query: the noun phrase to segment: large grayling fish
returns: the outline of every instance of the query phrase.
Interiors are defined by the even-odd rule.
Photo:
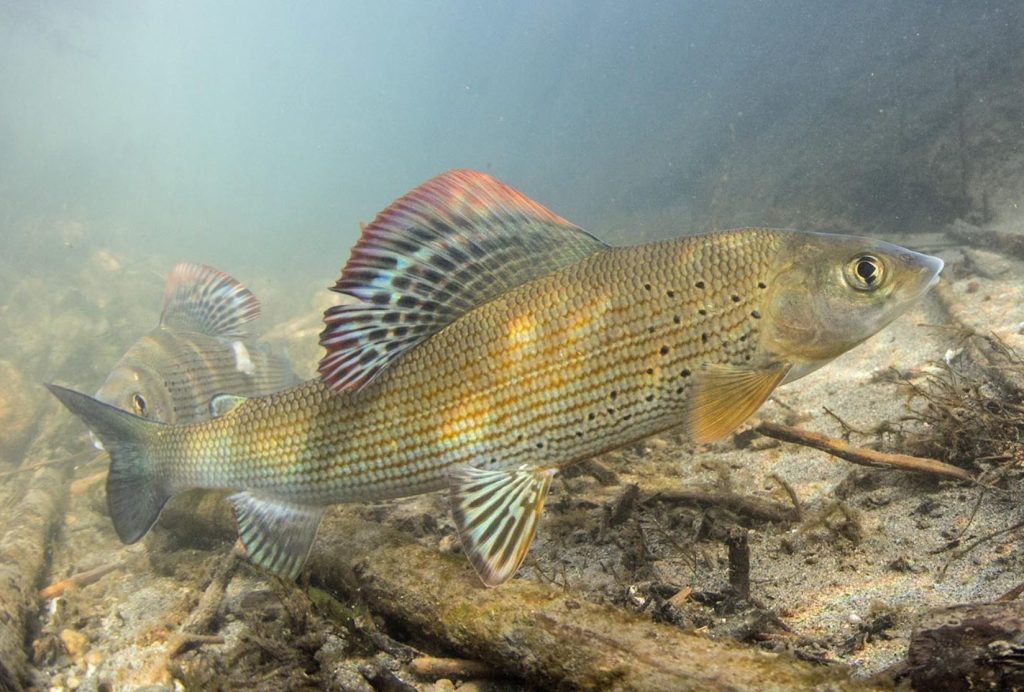
[[[220,398],[222,415],[197,425],[169,426],[140,419],[53,384],[52,392],[90,427],[110,451],[112,462],[107,487],[112,520],[123,541],[134,542],[147,532],[170,495],[192,488],[230,488],[242,540],[252,560],[281,575],[296,576],[306,558],[327,505],[399,497],[447,488],[465,551],[484,583],[494,586],[511,577],[527,552],[554,472],[568,465],[675,426],[697,442],[722,438],[753,414],[777,386],[801,377],[865,340],[915,303],[938,280],[943,261],[881,241],[860,237],[752,228],[614,249],[485,174],[456,171],[437,177],[398,200],[365,229],[334,289],[357,301],[327,310],[321,377],[268,397]]]
[[[255,339],[250,331],[252,322],[260,316],[260,304],[254,295],[233,277],[205,265],[182,263],[175,266],[166,281],[162,311],[159,326],[135,342],[121,358],[96,394],[97,399],[145,418],[170,424],[186,424],[208,419],[211,415],[211,400],[221,393],[249,397],[271,394],[298,382],[287,359],[273,353],[268,345]]]

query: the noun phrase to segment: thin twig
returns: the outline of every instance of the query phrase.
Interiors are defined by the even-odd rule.
[[[754,429],[758,432],[769,437],[817,449],[855,464],[876,468],[887,468],[928,473],[958,480],[974,481],[973,476],[964,470],[934,459],[882,452],[850,445],[840,440],[817,433],[789,426],[764,421]]]
[[[498,674],[492,667],[480,661],[456,658],[443,658],[428,656],[422,656],[412,660],[409,665],[413,673],[420,677],[431,680],[448,679],[457,679],[462,680],[478,678],[489,678],[494,677]]]
[[[803,519],[802,507],[798,496],[795,490],[787,481],[777,474],[772,474],[770,477],[784,489],[793,505],[794,518],[797,523],[801,523]]]
[[[45,600],[52,599],[62,594],[69,589],[85,586],[94,583],[107,574],[124,567],[126,563],[122,560],[79,573],[50,585],[39,591],[39,598]]]

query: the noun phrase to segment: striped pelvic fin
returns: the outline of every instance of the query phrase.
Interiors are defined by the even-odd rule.
[[[604,243],[486,174],[455,170],[436,177],[403,196],[378,215],[364,230],[333,290],[357,300],[327,309],[320,343],[327,351],[318,368],[323,380],[337,391],[361,389],[392,361],[468,311],[510,290],[607,247]]]
[[[485,586],[496,587],[512,577],[525,557],[535,532],[555,469],[522,468],[513,472],[478,469],[463,464],[449,473],[450,489],[454,518],[465,552]]]
[[[166,282],[160,323],[161,327],[202,333],[210,336],[232,338],[243,338],[249,336],[249,323],[260,316],[261,306],[253,293],[230,275],[205,265],[179,262],[172,270]]]
[[[307,558],[326,507],[291,502],[274,497],[247,492],[240,492],[228,498],[234,509],[240,538],[251,561],[279,576],[295,579]]]

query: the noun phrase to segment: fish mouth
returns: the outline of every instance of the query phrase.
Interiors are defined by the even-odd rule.
[[[924,255],[920,255],[926,269],[930,271],[931,277],[925,288],[926,291],[939,282],[941,272],[944,267],[944,261],[940,258],[934,256]]]

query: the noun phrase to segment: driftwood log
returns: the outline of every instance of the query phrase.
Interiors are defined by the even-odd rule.
[[[13,477],[10,497],[20,498],[9,514],[7,522],[0,529],[0,690],[22,690],[29,684],[30,669],[26,649],[28,626],[38,607],[38,588],[46,569],[50,540],[61,519],[67,493],[70,465],[42,465],[31,476]],[[30,447],[24,464],[38,463],[46,459],[47,454],[39,436]]]
[[[865,689],[868,684],[853,680],[843,670],[821,667],[727,641],[714,641],[611,608],[592,604],[563,590],[525,580],[514,580],[497,589],[484,589],[462,555],[447,555],[415,543],[395,530],[354,517],[350,509],[332,510],[314,547],[308,569],[316,582],[348,598],[359,599],[374,613],[445,652],[484,662],[493,668],[545,688],[709,690],[822,689],[834,690]]]
[[[986,230],[961,222],[948,226],[945,232],[948,237],[959,243],[1017,258],[1024,259],[1024,234],[990,230]]]
[[[1013,601],[984,604],[970,604],[932,610],[924,616],[912,635],[907,657],[901,676],[909,677],[915,689],[969,690],[984,689],[1024,689],[1024,601]]]

